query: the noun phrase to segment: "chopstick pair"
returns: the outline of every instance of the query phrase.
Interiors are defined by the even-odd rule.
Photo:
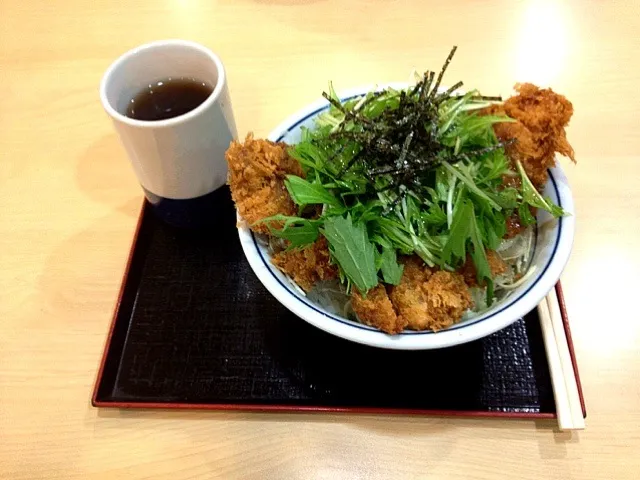
[[[563,431],[584,429],[585,425],[576,377],[571,358],[557,296],[554,288],[539,304],[538,310],[551,377],[556,407],[559,429]]]

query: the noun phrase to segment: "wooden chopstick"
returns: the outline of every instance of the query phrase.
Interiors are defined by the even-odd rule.
[[[538,306],[538,310],[551,377],[558,420],[559,430],[577,430],[585,428],[585,424],[575,375],[557,298],[555,290],[552,290]]]
[[[559,351],[562,363],[566,388],[569,399],[572,409],[574,429],[585,429],[585,423],[576,376],[569,348],[559,303],[555,288],[550,291],[546,298],[554,330],[556,341],[560,347]]]

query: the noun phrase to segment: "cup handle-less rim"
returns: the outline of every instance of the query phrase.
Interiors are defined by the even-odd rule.
[[[133,127],[155,129],[174,126],[186,122],[199,115],[217,101],[226,84],[226,75],[223,64],[218,56],[209,49],[198,43],[186,40],[174,39],[167,39],[150,42],[138,46],[128,51],[116,59],[108,68],[102,78],[100,85],[100,98],[104,109],[113,119]],[[165,46],[181,46],[194,49],[209,57],[215,65],[218,72],[218,79],[213,91],[205,101],[194,109],[182,115],[168,119],[155,121],[146,121],[133,119],[122,114],[113,107],[107,97],[107,88],[113,74],[127,61],[144,51],[159,48]]]

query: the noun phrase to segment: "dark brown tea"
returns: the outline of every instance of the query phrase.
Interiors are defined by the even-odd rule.
[[[213,90],[212,86],[205,82],[191,78],[178,77],[180,78],[170,78],[155,82],[136,94],[129,104],[127,109],[126,116],[134,119],[146,121],[155,121],[167,119],[182,115],[198,107],[209,97]]]

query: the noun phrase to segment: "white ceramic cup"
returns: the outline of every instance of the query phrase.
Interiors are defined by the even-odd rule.
[[[113,120],[114,126],[129,157],[136,175],[149,201],[160,216],[169,223],[179,226],[199,225],[207,219],[209,209],[215,208],[214,192],[227,182],[227,166],[224,155],[232,140],[238,138],[229,95],[224,67],[218,56],[202,45],[184,40],[164,40],[138,46],[119,57],[104,74],[100,88],[100,96],[104,108]],[[151,84],[170,78],[188,77],[209,83],[214,88],[209,97],[198,107],[180,116],[158,121],[145,121],[129,118],[125,114],[132,98]]]

